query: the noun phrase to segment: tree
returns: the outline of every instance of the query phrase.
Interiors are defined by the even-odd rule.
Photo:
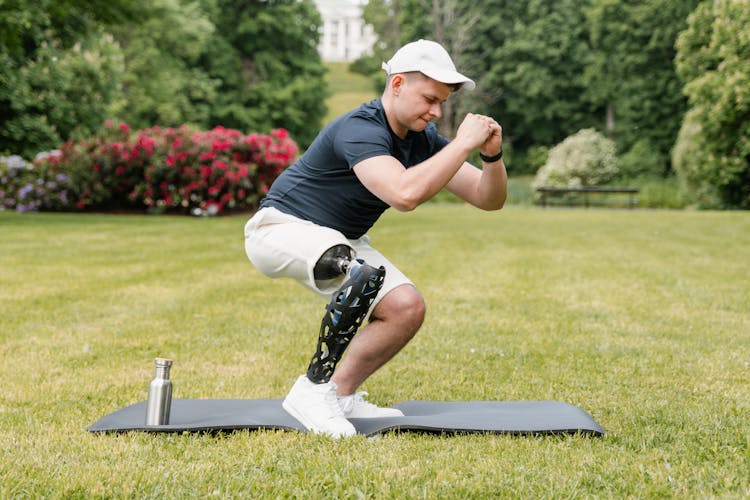
[[[461,71],[477,81],[478,88],[471,92],[461,92],[453,96],[444,107],[444,117],[438,124],[442,133],[450,136],[465,112],[472,110],[494,115],[503,123],[506,148],[516,150],[509,168],[516,169],[524,163],[520,156],[529,147],[536,144],[553,145],[575,131],[595,123],[595,116],[590,102],[586,99],[582,74],[590,55],[585,18],[579,0],[563,0],[559,2],[496,0],[488,0],[479,4],[468,0],[370,0],[365,10],[367,22],[372,24],[380,40],[376,50],[389,49],[388,54],[381,56],[384,61],[403,43],[423,38],[437,41],[444,45]],[[380,70],[377,56],[371,64],[370,71]],[[394,34],[398,34],[398,41],[394,44]]]
[[[34,57],[21,65],[6,55],[0,55],[0,114],[3,118],[0,122],[0,150],[7,150],[32,160],[38,152],[55,148],[70,137],[79,137],[90,133],[102,124],[106,117],[106,107],[117,91],[117,83],[122,72],[117,56],[119,48],[108,39],[92,39],[66,51],[53,44],[37,49]]]
[[[54,148],[68,138],[90,133],[104,121],[107,106],[115,94],[122,69],[119,50],[110,37],[102,37],[102,29],[118,23],[132,23],[140,16],[147,17],[150,11],[145,0],[62,0],[54,2],[26,2],[8,0],[0,3],[0,118],[0,151],[6,150],[31,159],[38,151]]]
[[[266,131],[273,128],[286,128],[303,147],[307,146],[316,135],[326,111],[325,104],[327,89],[324,77],[325,69],[316,50],[319,38],[320,16],[311,0],[217,0],[211,15],[214,25],[221,27],[211,38],[207,49],[201,60],[210,77],[220,81],[216,101],[211,111],[211,124],[243,130]]]
[[[34,57],[37,50],[53,42],[60,49],[68,49],[98,30],[103,26],[112,26],[136,23],[151,16],[153,12],[147,0],[65,0],[28,2],[23,0],[3,0],[0,4],[0,52],[19,64]]]
[[[585,82],[590,100],[600,104],[604,112],[599,123],[616,142],[621,153],[629,153],[632,174],[665,174],[669,167],[669,152],[675,141],[682,118],[686,110],[686,100],[680,91],[681,83],[674,69],[675,43],[678,34],[687,24],[687,17],[700,0],[665,2],[661,0],[593,0],[586,14],[594,56],[586,68]],[[636,167],[650,164],[653,171],[645,171]]]
[[[700,204],[749,209],[750,205],[750,37],[750,0],[716,0],[700,4],[689,18],[687,29],[680,34],[677,43],[677,71],[685,83],[684,91],[689,100],[690,109],[682,125],[673,158],[678,175]]]
[[[215,27],[199,4],[193,0],[156,0],[151,7],[158,13],[137,26],[112,30],[116,39],[123,49],[124,71],[121,83],[122,91],[109,108],[110,114],[138,129],[150,127],[156,124],[169,127],[190,124],[205,128],[209,125],[211,110],[219,80],[211,78],[198,63],[205,51],[209,39],[215,31]]]
[[[507,143],[511,143],[516,150],[524,150],[535,144],[552,146],[577,130],[592,126],[594,122],[593,105],[587,100],[582,75],[591,58],[586,21],[582,8],[588,3],[577,0],[563,0],[556,2],[537,0],[518,2],[494,0],[483,6],[484,11],[493,13],[482,18],[467,55],[482,64],[475,107],[497,117],[503,124]]]

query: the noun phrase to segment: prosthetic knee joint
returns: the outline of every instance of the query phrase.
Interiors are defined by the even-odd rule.
[[[346,273],[346,279],[343,285],[333,293],[331,301],[326,307],[326,312],[322,320],[316,353],[313,357],[308,368],[307,377],[314,383],[325,383],[329,381],[345,350],[356,333],[384,282],[385,270],[383,266],[376,268],[367,264],[362,259],[352,260],[350,246],[338,245],[328,250],[318,261],[314,269],[314,278],[319,279],[332,279]]]

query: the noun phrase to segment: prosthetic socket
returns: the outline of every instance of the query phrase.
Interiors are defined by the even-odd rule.
[[[306,375],[313,383],[325,383],[329,381],[345,350],[356,333],[384,282],[385,270],[383,266],[376,268],[367,264],[362,259],[352,260],[350,248],[344,245],[338,245],[328,250],[320,259],[314,269],[314,278],[319,279],[331,279],[346,273],[347,278],[342,286],[333,293],[331,301],[326,307],[326,312],[322,320],[316,353],[312,358]]]

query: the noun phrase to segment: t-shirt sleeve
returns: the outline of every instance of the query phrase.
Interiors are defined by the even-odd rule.
[[[347,119],[340,128],[334,140],[334,150],[336,155],[344,160],[350,169],[359,163],[367,159],[378,156],[391,155],[391,140],[389,132],[373,120],[358,116],[352,116]]]

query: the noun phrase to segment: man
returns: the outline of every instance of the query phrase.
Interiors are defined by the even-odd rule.
[[[425,301],[410,280],[371,245],[366,233],[387,207],[409,212],[445,188],[474,206],[487,210],[501,209],[506,199],[507,176],[502,159],[502,128],[492,117],[468,113],[451,142],[438,134],[432,121],[442,116],[441,106],[458,88],[474,89],[475,82],[458,72],[446,49],[434,42],[421,40],[404,45],[383,68],[389,77],[383,95],[335,120],[325,127],[302,157],[276,179],[259,210],[245,225],[246,253],[254,265],[268,277],[291,277],[308,288],[331,299],[323,319],[317,345],[306,375],[299,377],[283,403],[283,408],[310,430],[337,437],[354,435],[356,430],[347,419],[402,415],[398,410],[378,407],[366,401],[358,387],[405,346],[421,326],[425,313]],[[477,148],[484,164],[481,170],[465,161]],[[357,333],[366,318],[369,322]]]

